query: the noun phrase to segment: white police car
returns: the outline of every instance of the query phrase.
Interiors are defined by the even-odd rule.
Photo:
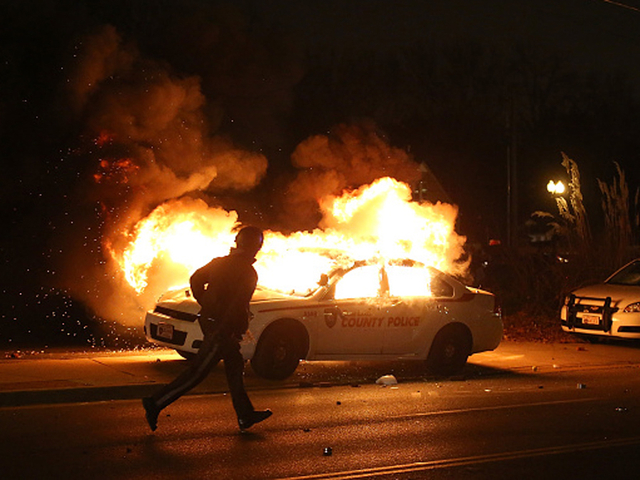
[[[613,338],[640,339],[640,259],[636,259],[625,265],[613,274],[602,283],[580,288],[571,292],[566,298],[560,313],[562,329],[567,332],[594,339],[603,338]]]
[[[242,345],[242,353],[250,362],[255,373],[262,377],[275,380],[287,378],[294,372],[300,360],[422,360],[432,372],[447,375],[461,371],[470,354],[495,349],[502,339],[502,317],[493,294],[466,286],[450,276],[432,268],[423,266],[409,260],[383,264],[356,263],[349,268],[335,270],[321,279],[318,289],[306,296],[285,295],[258,286],[251,302],[252,320]],[[154,310],[147,313],[145,321],[145,334],[151,342],[175,349],[187,358],[197,352],[203,336],[196,318],[200,308],[187,287],[166,293],[161,297]]]

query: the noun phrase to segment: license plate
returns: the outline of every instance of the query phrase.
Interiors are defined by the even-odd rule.
[[[582,317],[582,323],[588,325],[599,325],[602,318],[598,315],[594,315],[584,314]]]
[[[172,340],[173,339],[174,329],[173,325],[160,323],[161,324],[158,324],[157,332],[157,336],[160,338],[168,340]]]

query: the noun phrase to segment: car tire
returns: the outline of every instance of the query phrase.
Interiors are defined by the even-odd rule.
[[[465,326],[458,324],[453,324],[445,327],[438,332],[431,346],[427,359],[427,367],[430,372],[439,375],[453,375],[459,373],[463,368],[471,352],[471,337],[469,331]]]
[[[282,380],[292,375],[298,366],[301,355],[300,340],[295,330],[289,328],[284,324],[274,325],[266,329],[260,337],[255,353],[251,360],[251,364],[252,368],[257,375],[263,378],[271,380]]]

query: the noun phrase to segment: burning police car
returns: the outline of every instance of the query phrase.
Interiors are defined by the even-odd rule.
[[[602,283],[581,288],[573,291],[566,298],[560,313],[562,329],[567,332],[580,335],[594,339],[612,337],[631,339],[640,339],[640,259],[636,259],[618,270]]]
[[[464,285],[452,277],[430,267],[425,267],[412,261],[400,261],[381,264],[360,262],[345,268],[339,268],[322,277],[318,288],[306,296],[288,295],[258,287],[251,302],[252,320],[242,345],[242,354],[250,361],[255,374],[268,379],[285,379],[293,373],[301,360],[422,360],[430,370],[439,374],[453,374],[461,370],[471,354],[495,349],[502,339],[502,319],[493,294]],[[147,313],[145,321],[145,333],[149,341],[178,350],[185,358],[196,353],[203,336],[196,318],[200,309],[187,287],[168,292],[161,297],[154,310]]]

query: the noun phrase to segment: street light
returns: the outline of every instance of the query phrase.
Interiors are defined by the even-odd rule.
[[[563,195],[567,189],[562,181],[555,182],[551,179],[547,185],[547,190],[555,199],[559,214],[562,219],[569,225],[573,224],[575,220],[569,209],[569,204],[567,200]]]
[[[555,182],[551,179],[547,185],[547,191],[554,195],[562,195],[565,191],[565,186],[562,181],[559,181]]]

